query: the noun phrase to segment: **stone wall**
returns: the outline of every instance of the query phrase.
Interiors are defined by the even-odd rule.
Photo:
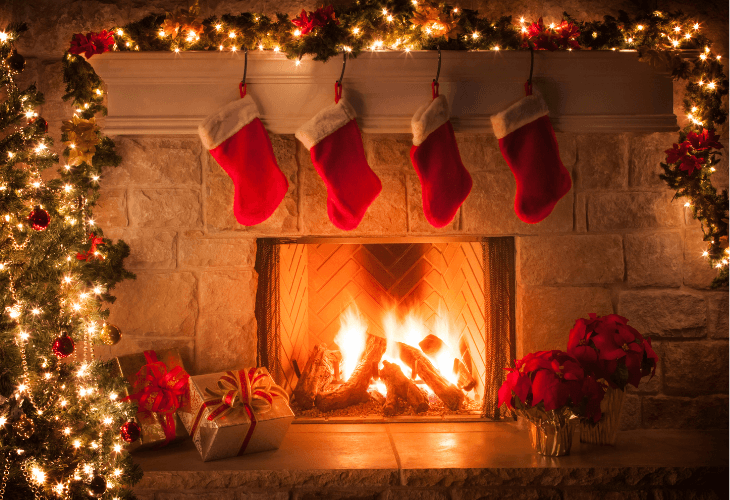
[[[558,135],[563,161],[574,177],[574,188],[556,207],[552,215],[537,226],[522,224],[513,213],[514,181],[491,135],[458,135],[462,159],[474,178],[474,190],[449,227],[434,231],[422,215],[420,185],[408,157],[410,136],[373,135],[363,137],[369,162],[383,182],[383,191],[357,230],[347,234],[335,229],[326,217],[325,188],[313,168],[306,149],[291,136],[271,136],[276,156],[291,185],[288,194],[272,218],[255,228],[238,227],[231,212],[233,184],[193,136],[145,137],[115,137],[124,164],[105,173],[96,218],[108,237],[125,239],[133,249],[126,265],[138,278],[118,285],[111,320],[125,332],[120,345],[99,350],[102,356],[172,346],[180,348],[193,374],[255,363],[255,237],[321,235],[334,236],[515,235],[517,250],[517,315],[518,353],[563,347],[574,319],[592,312],[625,314],[638,329],[652,337],[661,359],[656,377],[626,397],[624,427],[728,427],[728,293],[708,289],[714,274],[700,256],[703,244],[698,223],[657,177],[663,150],[676,138],[675,134]],[[37,22],[18,49],[29,59],[24,81],[37,81],[48,100],[42,111],[57,139],[60,122],[71,115],[70,108],[59,100],[63,92],[60,58],[73,32],[102,29],[112,23],[125,24],[151,10],[170,10],[179,2],[113,2],[28,0],[0,6],[8,16]],[[723,36],[715,37],[727,47],[727,4],[702,3],[700,19]],[[208,14],[251,9],[273,10],[274,3],[210,1],[201,3]],[[625,6],[620,2],[574,2],[572,11],[579,17],[596,17]],[[539,2],[520,3],[525,15],[557,16],[571,6]],[[727,159],[715,175],[718,187],[728,187]],[[291,13],[312,5],[275,3]]]

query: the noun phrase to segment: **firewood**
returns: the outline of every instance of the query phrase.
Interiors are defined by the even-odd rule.
[[[400,350],[400,359],[412,368],[412,378],[419,376],[450,410],[458,410],[465,396],[459,388],[448,382],[439,372],[422,352],[418,349],[402,343],[398,343]]]
[[[315,399],[319,392],[334,379],[334,368],[328,356],[327,345],[323,343],[314,347],[312,352],[293,393],[292,404],[304,409],[309,409],[314,405]]]
[[[458,358],[454,357],[453,372],[458,375],[458,387],[464,391],[469,391],[476,386],[476,381],[462,361]],[[428,334],[419,344],[419,346],[424,353],[429,356],[435,356],[443,348],[449,349],[444,342],[438,337],[432,334]]]
[[[422,389],[418,388],[416,384],[405,376],[398,365],[387,361],[383,361],[383,367],[380,371],[380,378],[386,384],[387,392],[384,408],[384,413],[387,417],[397,414],[397,402],[398,398],[405,400],[410,404],[417,413],[429,410],[428,396]]]
[[[369,399],[367,392],[372,377],[377,376],[380,360],[386,349],[386,342],[384,338],[368,335],[365,348],[358,364],[347,381],[338,388],[331,392],[317,395],[315,401],[316,407],[321,411],[330,411],[347,407]]]
[[[341,370],[341,366],[343,358],[340,350],[328,350],[326,355],[333,368],[333,378],[332,383],[341,381],[342,375]]]

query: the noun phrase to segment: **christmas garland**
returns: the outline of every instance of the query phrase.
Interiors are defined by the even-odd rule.
[[[63,65],[67,91],[64,99],[72,99],[80,117],[88,121],[98,112],[104,112],[102,82],[85,59],[108,50],[125,51],[203,51],[273,50],[298,61],[307,54],[317,61],[324,61],[345,51],[355,57],[363,51],[388,50],[408,51],[417,50],[636,50],[640,58],[658,69],[670,69],[674,78],[687,81],[684,107],[690,122],[679,133],[679,141],[668,150],[661,177],[676,193],[675,198],[686,198],[686,205],[700,221],[708,245],[704,255],[719,272],[712,286],[727,285],[728,279],[728,190],[718,193],[710,181],[722,147],[714,134],[715,128],[725,122],[727,114],[721,101],[728,93],[728,81],[718,55],[712,52],[710,41],[702,34],[700,24],[679,13],[645,12],[632,17],[622,11],[618,17],[606,16],[603,21],[580,22],[566,14],[560,23],[544,24],[542,20],[530,23],[507,16],[494,19],[479,17],[477,11],[432,2],[360,0],[336,10],[330,6],[303,13],[293,19],[279,13],[273,18],[253,13],[245,13],[202,19],[197,5],[165,14],[151,14],[136,22],[107,31],[75,35]]]

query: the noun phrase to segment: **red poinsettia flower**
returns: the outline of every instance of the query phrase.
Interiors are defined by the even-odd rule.
[[[85,58],[89,59],[95,54],[101,54],[110,50],[114,43],[112,33],[105,30],[99,32],[90,32],[85,35],[79,33],[73,35],[69,52],[78,55],[83,53]]]
[[[300,29],[302,35],[306,35],[318,27],[323,27],[330,21],[332,21],[339,25],[339,21],[336,17],[333,6],[329,5],[330,6],[318,8],[316,11],[308,13],[303,9],[299,17],[292,20],[292,23]]]
[[[528,404],[528,398],[531,388],[531,382],[529,376],[522,374],[517,369],[509,369],[510,371],[506,378],[506,382],[500,388],[498,392],[499,402],[499,406],[506,404],[508,408],[513,409],[513,394],[517,398],[524,404]]]
[[[719,149],[723,148],[722,144],[718,142],[719,136],[715,134],[713,130],[703,129],[702,133],[689,132],[687,136],[687,140],[695,150],[700,151],[711,148]]]
[[[580,34],[579,28],[574,24],[563,20],[559,25],[545,26],[541,17],[537,22],[534,22],[525,28],[523,47],[528,49],[531,45],[536,50],[545,50],[552,51],[569,48],[580,49],[577,39]]]
[[[691,176],[695,170],[700,170],[704,164],[704,160],[695,156],[688,155],[681,159],[681,162],[679,166],[680,170],[686,171],[688,176]]]
[[[688,154],[690,144],[687,140],[685,142],[673,144],[672,149],[665,150],[666,155],[666,164],[673,164],[679,161]]]

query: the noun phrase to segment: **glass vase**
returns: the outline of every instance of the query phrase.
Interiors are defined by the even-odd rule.
[[[529,420],[530,430],[530,440],[533,448],[542,455],[554,457],[569,455],[572,444],[572,439],[575,428],[576,419],[568,419],[561,422],[538,420],[537,421]]]
[[[601,403],[601,410],[602,416],[598,423],[594,423],[582,421],[580,425],[580,442],[601,445],[615,445],[620,424],[620,418],[624,395],[624,391],[616,388],[608,387],[607,391]]]

